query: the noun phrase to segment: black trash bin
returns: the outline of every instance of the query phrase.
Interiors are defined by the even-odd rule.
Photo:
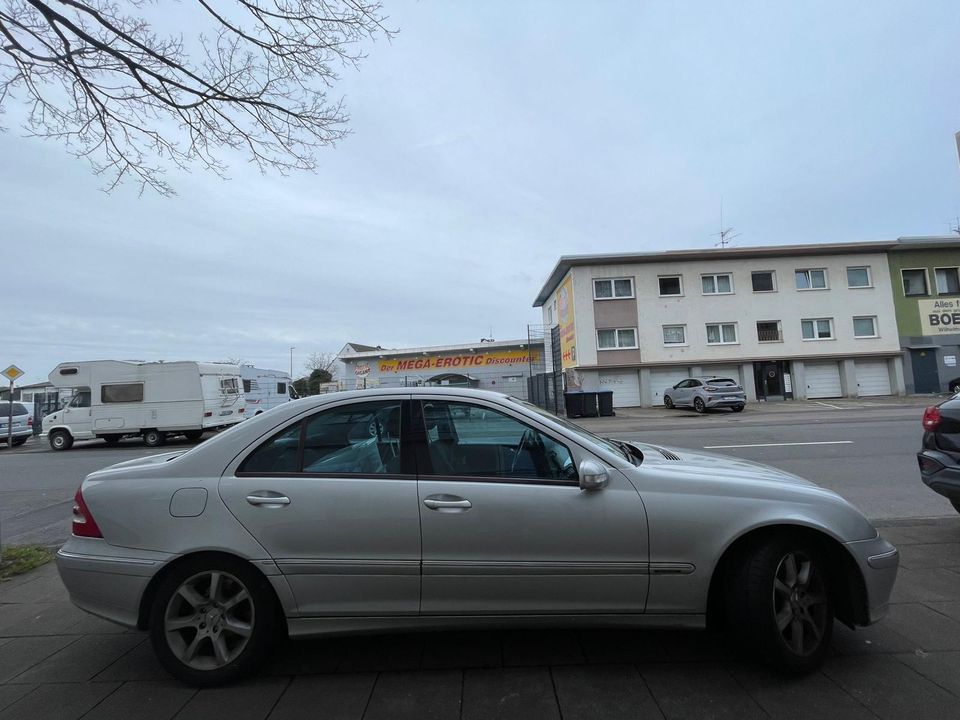
[[[613,408],[613,391],[600,391],[597,393],[598,399],[598,403],[599,415],[603,417],[608,417],[616,415]]]
[[[582,417],[584,414],[584,399],[582,391],[569,391],[564,393],[565,413],[568,418]]]

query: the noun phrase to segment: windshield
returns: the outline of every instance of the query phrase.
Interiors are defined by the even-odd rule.
[[[595,444],[599,445],[608,450],[615,453],[633,463],[635,458],[620,445],[608,439],[596,435],[573,423],[566,419],[553,414],[531,403],[514,397],[509,397],[511,401],[523,407],[562,426],[566,429]]]

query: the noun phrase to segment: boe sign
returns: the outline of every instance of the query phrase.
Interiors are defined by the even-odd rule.
[[[918,301],[921,324],[922,335],[960,334],[960,301],[954,300],[940,299],[936,300]]]

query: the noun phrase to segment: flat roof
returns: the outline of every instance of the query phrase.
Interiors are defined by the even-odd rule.
[[[669,250],[653,252],[570,255],[561,256],[546,280],[533,303],[533,307],[541,307],[572,267],[605,264],[638,264],[702,260],[763,258],[776,257],[871,253],[930,248],[960,247],[960,236],[917,236],[900,238],[896,240],[842,243],[820,243],[722,248]]]
[[[516,347],[525,347],[531,345],[543,345],[542,340],[519,339],[515,340],[483,342],[438,346],[429,346],[409,348],[383,348],[365,352],[360,352],[338,357],[342,362],[355,360],[405,355],[438,354],[452,352],[473,352]]]

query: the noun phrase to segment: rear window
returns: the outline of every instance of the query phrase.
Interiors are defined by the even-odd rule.
[[[30,413],[24,405],[15,401],[12,405],[12,416],[26,415]],[[11,417],[11,407],[9,402],[4,401],[0,401],[0,415],[7,417]]]
[[[707,381],[710,385],[719,386],[736,386],[738,383],[733,380],[729,378],[714,378]]]

